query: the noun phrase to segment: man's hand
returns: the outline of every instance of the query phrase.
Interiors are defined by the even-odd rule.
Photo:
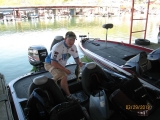
[[[81,59],[75,59],[75,61],[81,68],[83,65],[83,63],[79,60]]]
[[[83,63],[81,62],[79,62],[79,66],[82,67],[83,65]]]
[[[66,74],[69,74],[67,75],[71,74],[70,70],[66,69],[65,70]]]

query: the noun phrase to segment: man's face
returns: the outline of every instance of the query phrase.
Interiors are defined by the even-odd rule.
[[[72,46],[75,42],[75,38],[73,37],[68,37],[64,39],[66,40],[65,41],[68,47],[72,47]]]

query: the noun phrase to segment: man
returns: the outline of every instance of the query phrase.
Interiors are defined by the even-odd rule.
[[[63,89],[66,94],[68,99],[70,100],[74,100],[79,101],[76,97],[71,94],[70,93],[68,86],[67,77],[67,75],[71,74],[70,70],[66,69],[65,66],[67,62],[67,61],[71,55],[72,55],[76,63],[80,65],[78,66],[82,67],[83,63],[79,61],[79,58],[77,48],[74,44],[76,39],[76,36],[74,32],[70,31],[68,31],[65,36],[64,41],[62,41],[58,43],[53,46],[51,51],[48,55],[45,60],[45,64],[44,65],[46,70],[50,72],[53,76],[54,77],[54,81],[56,82],[60,80],[60,85],[62,89]]]

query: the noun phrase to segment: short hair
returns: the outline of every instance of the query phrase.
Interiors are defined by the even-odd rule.
[[[72,38],[76,39],[76,36],[74,32],[70,31],[68,31],[65,36],[65,38]]]

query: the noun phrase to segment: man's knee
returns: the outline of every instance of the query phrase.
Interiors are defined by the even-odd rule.
[[[44,63],[44,67],[46,71],[48,71],[52,68],[51,64],[47,63]]]
[[[67,76],[62,76],[64,77],[60,80],[63,81],[67,81]]]

